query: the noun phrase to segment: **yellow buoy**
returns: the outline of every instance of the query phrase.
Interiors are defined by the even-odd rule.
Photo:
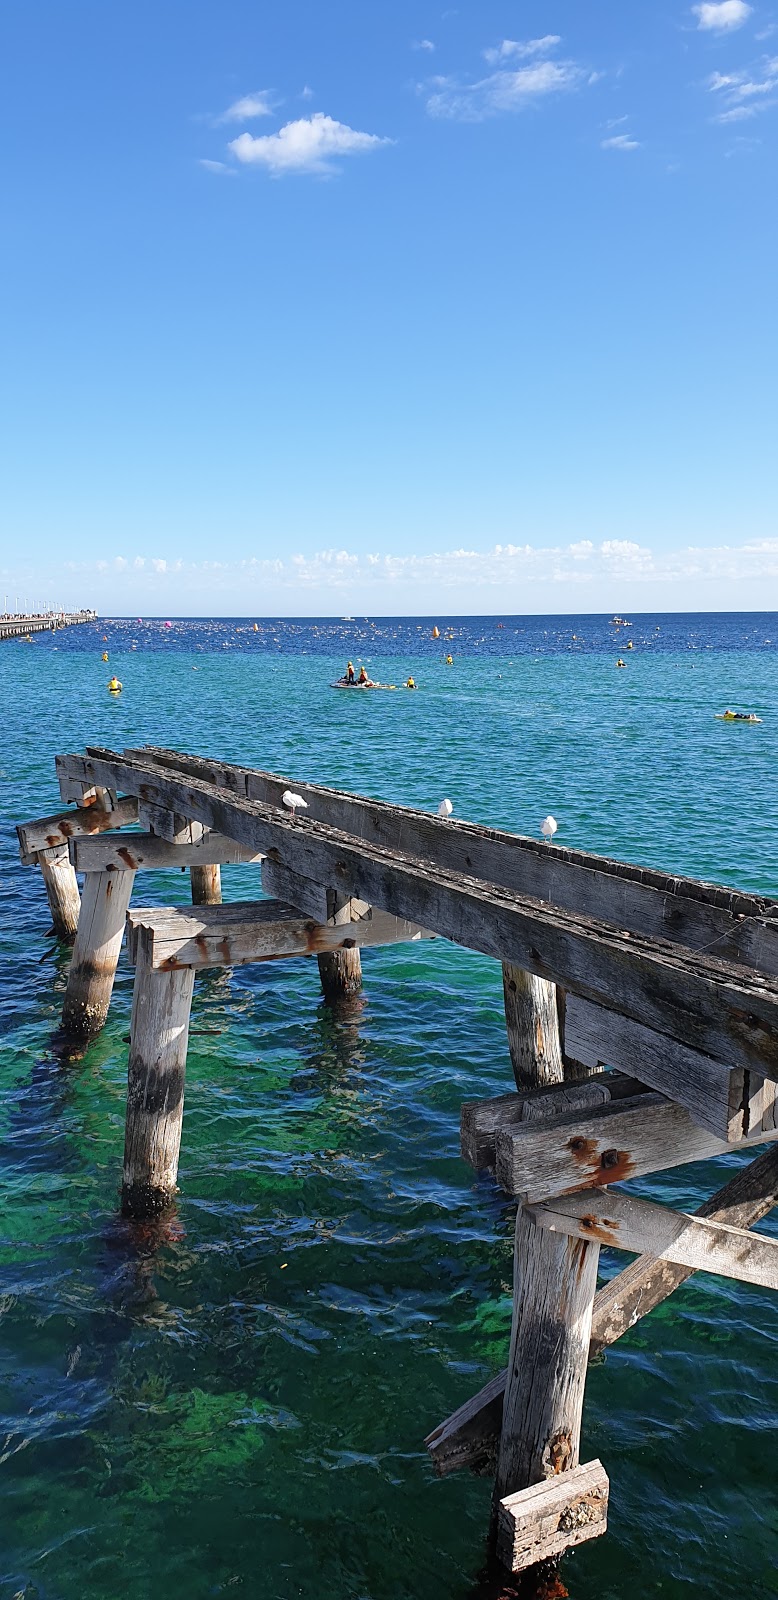
[[[439,629],[436,624],[433,628],[431,636],[434,640],[440,637]]]
[[[107,652],[103,652],[102,655],[102,659],[105,663],[106,662],[108,661],[109,657]]]
[[[633,647],[633,643],[630,639],[627,644],[627,649],[632,651]]]
[[[453,658],[451,654],[448,654],[446,658],[446,664],[453,664]]]

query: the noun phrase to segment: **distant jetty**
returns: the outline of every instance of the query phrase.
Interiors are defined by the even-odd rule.
[[[77,612],[52,611],[34,614],[3,614],[0,618],[0,639],[26,637],[36,632],[49,631],[56,631],[61,628],[93,622],[98,618],[95,610],[81,610]]]

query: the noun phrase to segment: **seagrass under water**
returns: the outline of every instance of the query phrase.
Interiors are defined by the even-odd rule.
[[[559,841],[776,895],[777,618],[640,618],[626,673],[613,667],[626,638],[598,619],[473,620],[433,643],[430,623],[334,624],[108,624],[0,649],[3,700],[0,1138],[3,1213],[0,1342],[2,1515],[0,1594],[99,1600],[119,1590],[134,1600],[161,1586],[176,1600],[224,1593],[385,1600],[469,1596],[482,1556],[490,1484],[463,1476],[435,1482],[421,1438],[505,1360],[510,1300],[511,1209],[489,1180],[476,1180],[457,1155],[461,1099],[503,1092],[510,1080],[497,964],[441,944],[364,952],[365,993],[350,1018],[336,1022],[321,1004],[314,963],[283,963],[197,979],[177,1212],[161,1231],[129,1229],[117,1217],[131,973],[122,964],[109,1026],[78,1065],[63,1070],[47,1048],[61,1001],[65,958],[50,948],[41,882],[16,861],[11,823],[57,807],[52,754],[90,742],[170,744],[427,807],[450,795],[458,815],[532,833],[549,810],[560,820]],[[610,1535],[567,1563],[566,1580],[574,1596],[775,1594],[776,1305],[767,1291],[699,1277],[619,1344],[589,1376],[583,1446],[612,1472]],[[327,689],[349,655],[389,682],[415,675],[419,693],[351,697]],[[674,1204],[695,1205],[740,1157],[641,1185]],[[139,878],[135,901],[187,899],[188,880],[172,872]],[[714,721],[726,704],[758,711],[764,724],[746,729]],[[254,893],[259,877],[248,867],[223,872],[230,897]],[[126,687],[114,702],[104,684],[115,669]]]

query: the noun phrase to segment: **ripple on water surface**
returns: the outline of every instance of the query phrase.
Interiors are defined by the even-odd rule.
[[[467,1600],[481,1562],[490,1484],[458,1476],[436,1483],[420,1442],[426,1432],[504,1363],[510,1313],[511,1211],[490,1181],[474,1178],[457,1155],[460,1101],[504,1091],[510,1080],[496,965],[443,943],[364,953],[364,995],[340,1021],[321,1004],[313,962],[202,975],[194,1004],[178,1208],[164,1223],[132,1230],[117,1219],[132,974],[122,963],[109,1025],[80,1063],[63,1068],[48,1048],[62,999],[67,959],[51,947],[40,884],[16,860],[13,822],[57,807],[52,755],[87,744],[171,744],[430,808],[448,794],[458,815],[534,834],[548,810],[560,820],[559,841],[775,894],[776,618],[636,618],[628,634],[601,619],[449,619],[321,622],[113,622],[2,648],[0,1087],[3,1205],[0,1317],[0,1451],[7,1513],[0,1557],[0,1594],[97,1600],[121,1590],[131,1600],[160,1588],[180,1600],[232,1592],[331,1600]],[[612,1477],[611,1533],[569,1562],[567,1581],[576,1597],[775,1595],[774,1434],[778,1406],[776,1302],[760,1289],[699,1277],[636,1329],[589,1374],[585,1454],[601,1456]],[[386,682],[416,676],[420,692],[350,698],[327,687],[349,656]],[[694,1206],[723,1179],[712,1165],[678,1170],[643,1187],[677,1205]],[[178,873],[146,875],[142,898],[169,903],[187,887]],[[728,727],[713,719],[728,704],[759,712],[760,727]],[[226,869],[225,894],[245,898],[256,873]],[[104,649],[125,686],[119,702],[107,696]],[[635,644],[625,673],[614,666],[629,636]]]

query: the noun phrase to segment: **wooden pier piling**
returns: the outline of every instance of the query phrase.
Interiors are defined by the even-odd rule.
[[[85,1043],[102,1029],[107,1017],[135,874],[128,870],[117,872],[89,872],[85,874],[81,913],[75,939],[62,1014],[62,1033],[75,1043]]]
[[[143,1219],[168,1206],[176,1189],[183,1112],[188,1030],[195,975],[193,967],[160,972],[152,967],[149,944],[141,935],[137,952],[130,1039],[125,1146],[122,1185],[122,1209],[125,1215]]]
[[[215,905],[222,904],[221,875],[219,864],[214,865],[190,866],[191,896],[193,905]]]
[[[355,946],[332,953],[321,954],[317,957],[322,989],[325,999],[336,1002],[354,995],[360,990],[362,983],[362,969],[359,948]],[[329,922],[336,926],[347,924],[352,920],[351,897],[328,892]]]
[[[512,1066],[517,1088],[524,1089],[564,1083],[565,1075],[562,1032],[557,1001],[557,985],[509,963],[503,963],[502,971],[507,1032]]]
[[[600,1245],[543,1230],[525,1207],[518,1208],[514,1249],[514,1300],[508,1375],[494,1493],[495,1509],[504,1497],[578,1466],[581,1422]]]
[[[37,854],[37,861],[42,874],[52,918],[53,930],[57,937],[66,942],[73,943],[77,933],[81,906],[81,898],[75,871],[70,861],[67,844],[60,844],[53,848],[40,850]]]

